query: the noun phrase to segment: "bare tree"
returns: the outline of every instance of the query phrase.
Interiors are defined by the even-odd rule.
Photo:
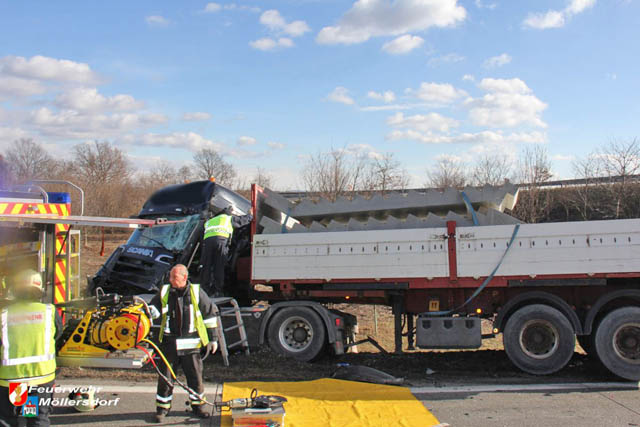
[[[384,195],[388,190],[407,189],[410,180],[408,174],[399,161],[395,159],[393,153],[387,153],[381,157],[375,158],[371,163],[369,167],[369,177],[365,186],[369,190],[379,191]]]
[[[615,205],[614,218],[629,217],[634,217],[638,209],[637,204],[629,203],[632,199],[631,195],[636,190],[635,186],[631,185],[630,178],[634,175],[640,174],[640,144],[636,138],[629,141],[612,141],[600,152],[601,166],[602,170],[611,180],[609,188],[613,197]]]
[[[7,150],[7,160],[13,172],[14,177],[17,181],[22,183],[32,179],[37,179],[45,177],[51,165],[52,158],[43,147],[32,139],[25,139],[24,138],[15,141],[11,147]]]
[[[552,204],[551,196],[551,192],[543,192],[540,187],[541,184],[547,181],[552,177],[551,164],[545,147],[537,145],[533,148],[526,148],[521,154],[518,164],[518,180],[525,190],[520,193],[519,200],[514,210],[515,215],[526,222],[534,223],[541,220]]]
[[[603,188],[602,184],[596,178],[602,177],[602,163],[600,157],[591,153],[590,155],[582,159],[577,159],[572,163],[572,167],[575,177],[584,180],[584,184],[573,187],[568,200],[578,213],[581,220],[588,220],[592,219],[595,212],[601,209],[598,205],[598,196]]]
[[[466,166],[464,163],[455,159],[445,157],[438,160],[432,168],[427,171],[427,181],[425,185],[427,187],[442,189],[450,188],[460,188],[465,186],[468,180],[465,170]]]
[[[204,148],[194,154],[193,158],[195,166],[195,177],[202,179],[216,178],[216,182],[227,185],[232,185],[234,180],[237,176],[237,172],[232,164],[225,161],[223,156],[213,149]]]
[[[9,165],[5,160],[3,155],[0,153],[0,189],[6,189],[12,184],[14,180],[11,169]]]
[[[256,173],[253,177],[252,182],[264,188],[271,188],[273,185],[273,176],[269,173],[262,167],[257,167]]]
[[[513,163],[509,157],[505,155],[494,155],[492,156],[486,155],[479,158],[475,164],[472,174],[473,184],[477,186],[490,185],[500,185],[512,178],[513,167]]]
[[[124,153],[119,149],[108,142],[101,142],[97,142],[76,145],[74,149],[73,168],[78,182],[85,191],[86,197],[85,206],[86,213],[90,215],[123,216],[131,215],[137,211],[141,203],[139,199],[142,195],[134,187],[130,179],[133,172],[132,166]]]
[[[88,183],[103,183],[120,182],[130,176],[132,172],[132,167],[124,152],[119,149],[108,142],[100,142],[96,141],[93,143],[79,144],[74,147],[74,166],[77,172],[84,181]]]
[[[329,152],[319,152],[310,156],[303,169],[302,178],[308,191],[314,192],[327,199],[334,201],[339,197],[350,191],[353,191],[358,184],[357,179],[354,179],[360,172],[359,160],[354,161],[348,157],[350,155],[344,150],[333,150]]]

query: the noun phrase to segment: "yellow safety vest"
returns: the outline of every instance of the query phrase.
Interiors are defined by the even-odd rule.
[[[206,326],[199,308],[199,296],[200,284],[190,284],[190,291],[191,300],[189,308],[190,315],[189,326],[189,333],[198,332],[198,338],[181,338],[177,344],[178,350],[182,350],[206,346],[209,342]],[[160,293],[161,299],[161,322],[159,336],[159,342],[161,342],[165,333],[170,333],[168,318],[168,305],[169,291],[172,285],[166,284],[161,289]]]
[[[0,336],[2,342],[0,346],[0,386],[8,387],[9,382],[25,382],[29,385],[37,385],[49,382],[55,379],[56,362],[55,357],[55,309],[53,305],[34,302],[18,302],[0,310]]]
[[[232,237],[233,229],[232,222],[232,218],[230,215],[222,214],[208,220],[205,224],[204,235],[204,239],[217,236],[228,238]]]

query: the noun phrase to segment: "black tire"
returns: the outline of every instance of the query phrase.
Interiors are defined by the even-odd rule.
[[[325,327],[321,318],[313,309],[306,307],[288,307],[281,309],[275,313],[269,323],[267,333],[269,344],[272,350],[284,356],[296,359],[302,361],[312,361],[321,355],[326,342],[326,334]]]
[[[640,380],[640,307],[624,307],[612,311],[603,318],[596,330],[594,342],[596,351],[600,360],[609,371],[622,378],[635,381]]]
[[[546,375],[556,372],[566,366],[574,353],[575,345],[575,336],[573,328],[568,319],[558,310],[550,306],[539,304],[532,304],[519,309],[509,317],[503,333],[503,341],[506,352],[512,363],[525,372],[536,375]]]

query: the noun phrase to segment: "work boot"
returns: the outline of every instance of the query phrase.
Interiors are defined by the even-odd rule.
[[[203,408],[203,405],[192,405],[192,410],[195,416],[201,418],[208,418],[210,417],[210,413],[205,411]]]
[[[161,423],[164,422],[165,416],[169,413],[169,409],[163,408],[158,407],[156,411],[155,419],[157,423]]]

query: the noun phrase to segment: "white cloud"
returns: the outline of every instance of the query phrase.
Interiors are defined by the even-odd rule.
[[[468,95],[464,90],[458,89],[447,83],[431,83],[423,82],[418,89],[406,89],[405,93],[409,94],[429,103],[441,105],[442,104],[450,104],[459,99]]]
[[[475,0],[475,4],[477,8],[482,9],[488,9],[492,10],[496,8],[498,4],[494,3],[485,3],[481,0]]]
[[[392,2],[385,0],[357,0],[349,11],[342,16],[337,25],[325,27],[317,34],[316,41],[322,44],[352,44],[365,42],[372,37],[383,36],[395,36],[411,32],[423,31],[433,27],[451,27],[463,21],[466,17],[466,10],[461,6],[457,4],[457,0],[396,0]]]
[[[45,86],[40,81],[32,79],[25,79],[20,77],[10,76],[2,76],[0,73],[0,101],[5,97],[11,98],[24,97],[45,93],[47,90]]]
[[[512,127],[527,124],[538,127],[546,127],[546,123],[541,119],[540,115],[547,105],[536,97],[528,86],[521,79],[499,79],[485,78],[479,83],[479,87],[487,92],[482,98],[472,99],[467,99],[464,104],[469,108],[469,115],[473,123],[480,126],[497,127]]]
[[[141,135],[128,135],[122,139],[126,143],[149,146],[160,147],[165,147],[181,149],[188,149],[192,151],[196,151],[207,148],[216,150],[222,152],[224,151],[224,144],[219,143],[205,138],[197,133],[191,132],[172,132],[174,133],[163,134],[149,133]]]
[[[401,131],[396,129],[386,136],[386,140],[412,140],[426,144],[452,144],[456,143],[475,144],[492,144],[515,143],[541,143],[546,142],[546,136],[543,132],[515,133],[505,134],[501,131],[483,131],[475,133],[443,134],[428,132],[425,133],[412,130]]]
[[[360,157],[364,156],[370,159],[383,159],[383,154],[379,152],[372,146],[368,144],[351,144],[344,148],[336,150],[336,151],[345,153],[349,155]]]
[[[512,61],[512,57],[504,52],[503,54],[496,56],[491,57],[484,61],[483,66],[485,68],[494,68],[501,67],[508,64]]]
[[[211,119],[211,114],[206,112],[188,112],[183,114],[182,119],[184,121],[206,121]]]
[[[242,146],[252,146],[257,144],[258,142],[255,138],[248,136],[240,136],[237,141],[237,145]]]
[[[211,2],[212,3],[207,3],[203,11],[203,12],[208,13],[214,13],[220,11],[222,7],[221,6],[220,4]]]
[[[539,29],[559,28],[565,26],[565,15],[561,12],[551,10],[545,13],[532,13],[524,20],[523,25],[530,28]]]
[[[550,157],[553,158],[551,159],[558,161],[572,161],[576,158],[575,157],[574,155],[567,155],[557,154]]]
[[[245,5],[239,5],[235,3],[228,3],[230,4],[225,4],[223,7],[224,10],[239,10],[252,12],[257,13],[261,11],[262,10],[258,7]]]
[[[22,129],[18,128],[10,127],[6,127],[0,126],[0,142],[12,143],[14,141],[18,139],[28,137],[28,132]]]
[[[166,115],[156,114],[117,113],[109,114],[82,113],[74,110],[63,110],[55,112],[45,106],[31,112],[25,122],[29,126],[33,127],[41,135],[61,137],[72,139],[95,139],[120,135],[124,132],[151,127],[168,122]]]
[[[347,105],[352,105],[356,103],[351,97],[349,91],[345,87],[339,86],[334,89],[326,98],[330,101],[340,103]]]
[[[473,82],[475,81],[475,77],[473,75],[469,74],[465,74],[462,78],[463,81],[469,81]]]
[[[452,128],[459,126],[459,122],[457,120],[443,116],[437,113],[419,114],[411,116],[404,116],[402,112],[398,112],[386,119],[387,124],[393,127],[400,128],[406,128],[422,132],[429,132],[436,131],[446,133]]]
[[[382,50],[390,54],[405,54],[419,47],[424,43],[424,39],[418,36],[413,36],[409,34],[406,34],[386,43],[382,46]]]
[[[111,97],[106,97],[99,93],[96,88],[74,88],[58,95],[54,101],[57,106],[62,109],[69,109],[83,112],[126,111],[131,111],[140,109],[144,107],[144,103],[136,100],[130,95],[122,94],[115,95]]]
[[[275,150],[281,150],[285,148],[286,146],[285,144],[278,142],[267,142],[267,145],[270,149]]]
[[[260,17],[260,22],[272,31],[280,33],[283,33],[292,37],[298,37],[310,31],[310,29],[306,22],[301,20],[295,21],[288,23],[286,21],[277,10],[271,9],[273,10],[268,10],[262,13]]]
[[[444,55],[436,57],[430,58],[427,65],[431,67],[436,67],[444,64],[461,62],[466,58],[456,53],[449,53]]]
[[[13,76],[25,79],[34,79],[49,82],[66,82],[84,84],[96,83],[100,80],[98,75],[91,70],[88,64],[68,60],[51,58],[37,55],[27,59],[23,57],[7,56],[0,58],[0,74],[7,76]]]
[[[583,12],[595,5],[596,0],[571,0],[568,6],[562,10],[549,10],[544,13],[530,13],[523,22],[523,26],[527,28],[540,29],[559,28],[564,26],[569,19],[573,16]]]
[[[265,51],[270,51],[274,50],[278,48],[290,48],[294,46],[293,40],[289,38],[278,38],[277,40],[270,38],[263,38],[250,42],[249,45],[255,49]]]
[[[393,91],[387,91],[380,93],[373,91],[369,91],[367,95],[367,97],[373,99],[385,102],[385,103],[389,103],[395,101],[396,97]]]
[[[570,14],[577,14],[582,12],[585,10],[594,6],[597,0],[571,0],[570,5],[564,10]]]
[[[146,21],[148,25],[155,26],[166,26],[170,23],[167,19],[162,16],[158,15],[156,15],[146,16],[145,21]]]

